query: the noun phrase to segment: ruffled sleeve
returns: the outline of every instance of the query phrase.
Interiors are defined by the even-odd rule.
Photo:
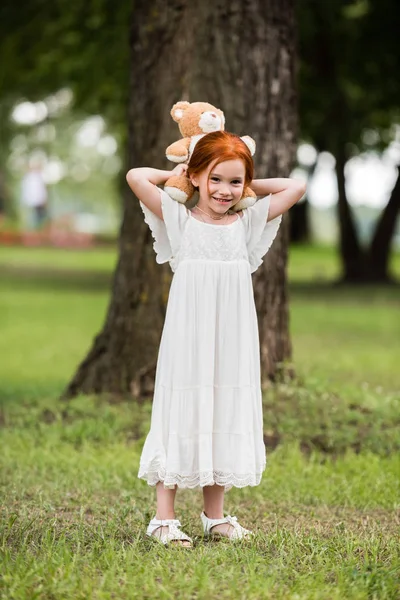
[[[153,247],[156,254],[156,262],[160,264],[170,262],[172,270],[174,271],[174,260],[178,253],[180,246],[182,234],[186,223],[189,217],[186,207],[182,204],[174,200],[163,190],[159,189],[161,197],[161,204],[163,216],[163,220],[152,212],[140,201],[140,205],[144,214],[145,223],[149,226],[154,240]]]
[[[273,242],[279,229],[282,219],[282,214],[267,223],[271,194],[260,199],[252,206],[243,211],[242,221],[245,228],[246,236],[246,242],[251,270],[252,274],[261,265],[263,256],[267,253]]]

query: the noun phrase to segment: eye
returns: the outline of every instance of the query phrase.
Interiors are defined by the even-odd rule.
[[[233,180],[232,183],[236,185],[238,185],[242,183],[240,180]]]
[[[212,179],[210,180],[215,181],[219,181],[219,178],[214,176],[210,178]]]

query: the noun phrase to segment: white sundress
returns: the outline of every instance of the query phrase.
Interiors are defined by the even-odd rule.
[[[171,285],[158,357],[150,430],[143,445],[138,476],[153,486],[161,480],[166,488],[192,488],[218,484],[228,490],[232,488],[258,485],[266,465],[266,456],[263,434],[262,402],[258,327],[251,275],[258,267],[275,238],[281,222],[281,215],[267,223],[270,196],[263,197],[229,225],[213,225],[197,220],[184,205],[177,202],[160,189],[163,220],[154,215],[144,204],[140,204],[153,236],[157,263],[169,262],[174,274]]]

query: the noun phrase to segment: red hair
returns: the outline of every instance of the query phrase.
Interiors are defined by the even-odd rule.
[[[217,131],[205,135],[197,142],[188,165],[187,175],[198,175],[208,167],[212,162],[214,167],[222,162],[239,159],[243,162],[245,169],[245,177],[244,186],[249,186],[254,176],[254,163],[249,149],[243,140],[237,135],[224,131]]]

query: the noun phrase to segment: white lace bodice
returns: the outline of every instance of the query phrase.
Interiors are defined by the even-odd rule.
[[[229,261],[246,260],[250,263],[250,269],[253,273],[262,263],[262,258],[266,254],[277,234],[281,221],[281,216],[267,222],[269,208],[270,196],[262,198],[243,212],[243,217],[238,216],[237,220],[227,225],[217,225],[205,223],[195,218],[186,207],[168,196],[164,191],[160,190],[163,215],[163,221],[159,218],[140,202],[146,222],[150,228],[154,241],[153,245],[158,263],[170,262],[171,270],[175,272],[180,262],[187,260]]]
[[[235,261],[236,260],[248,260],[248,256],[245,238],[245,233],[241,222],[241,217],[237,216],[236,220],[228,225],[217,225],[205,223],[197,219],[190,214],[182,236],[179,252],[176,258],[175,266],[185,260]]]

